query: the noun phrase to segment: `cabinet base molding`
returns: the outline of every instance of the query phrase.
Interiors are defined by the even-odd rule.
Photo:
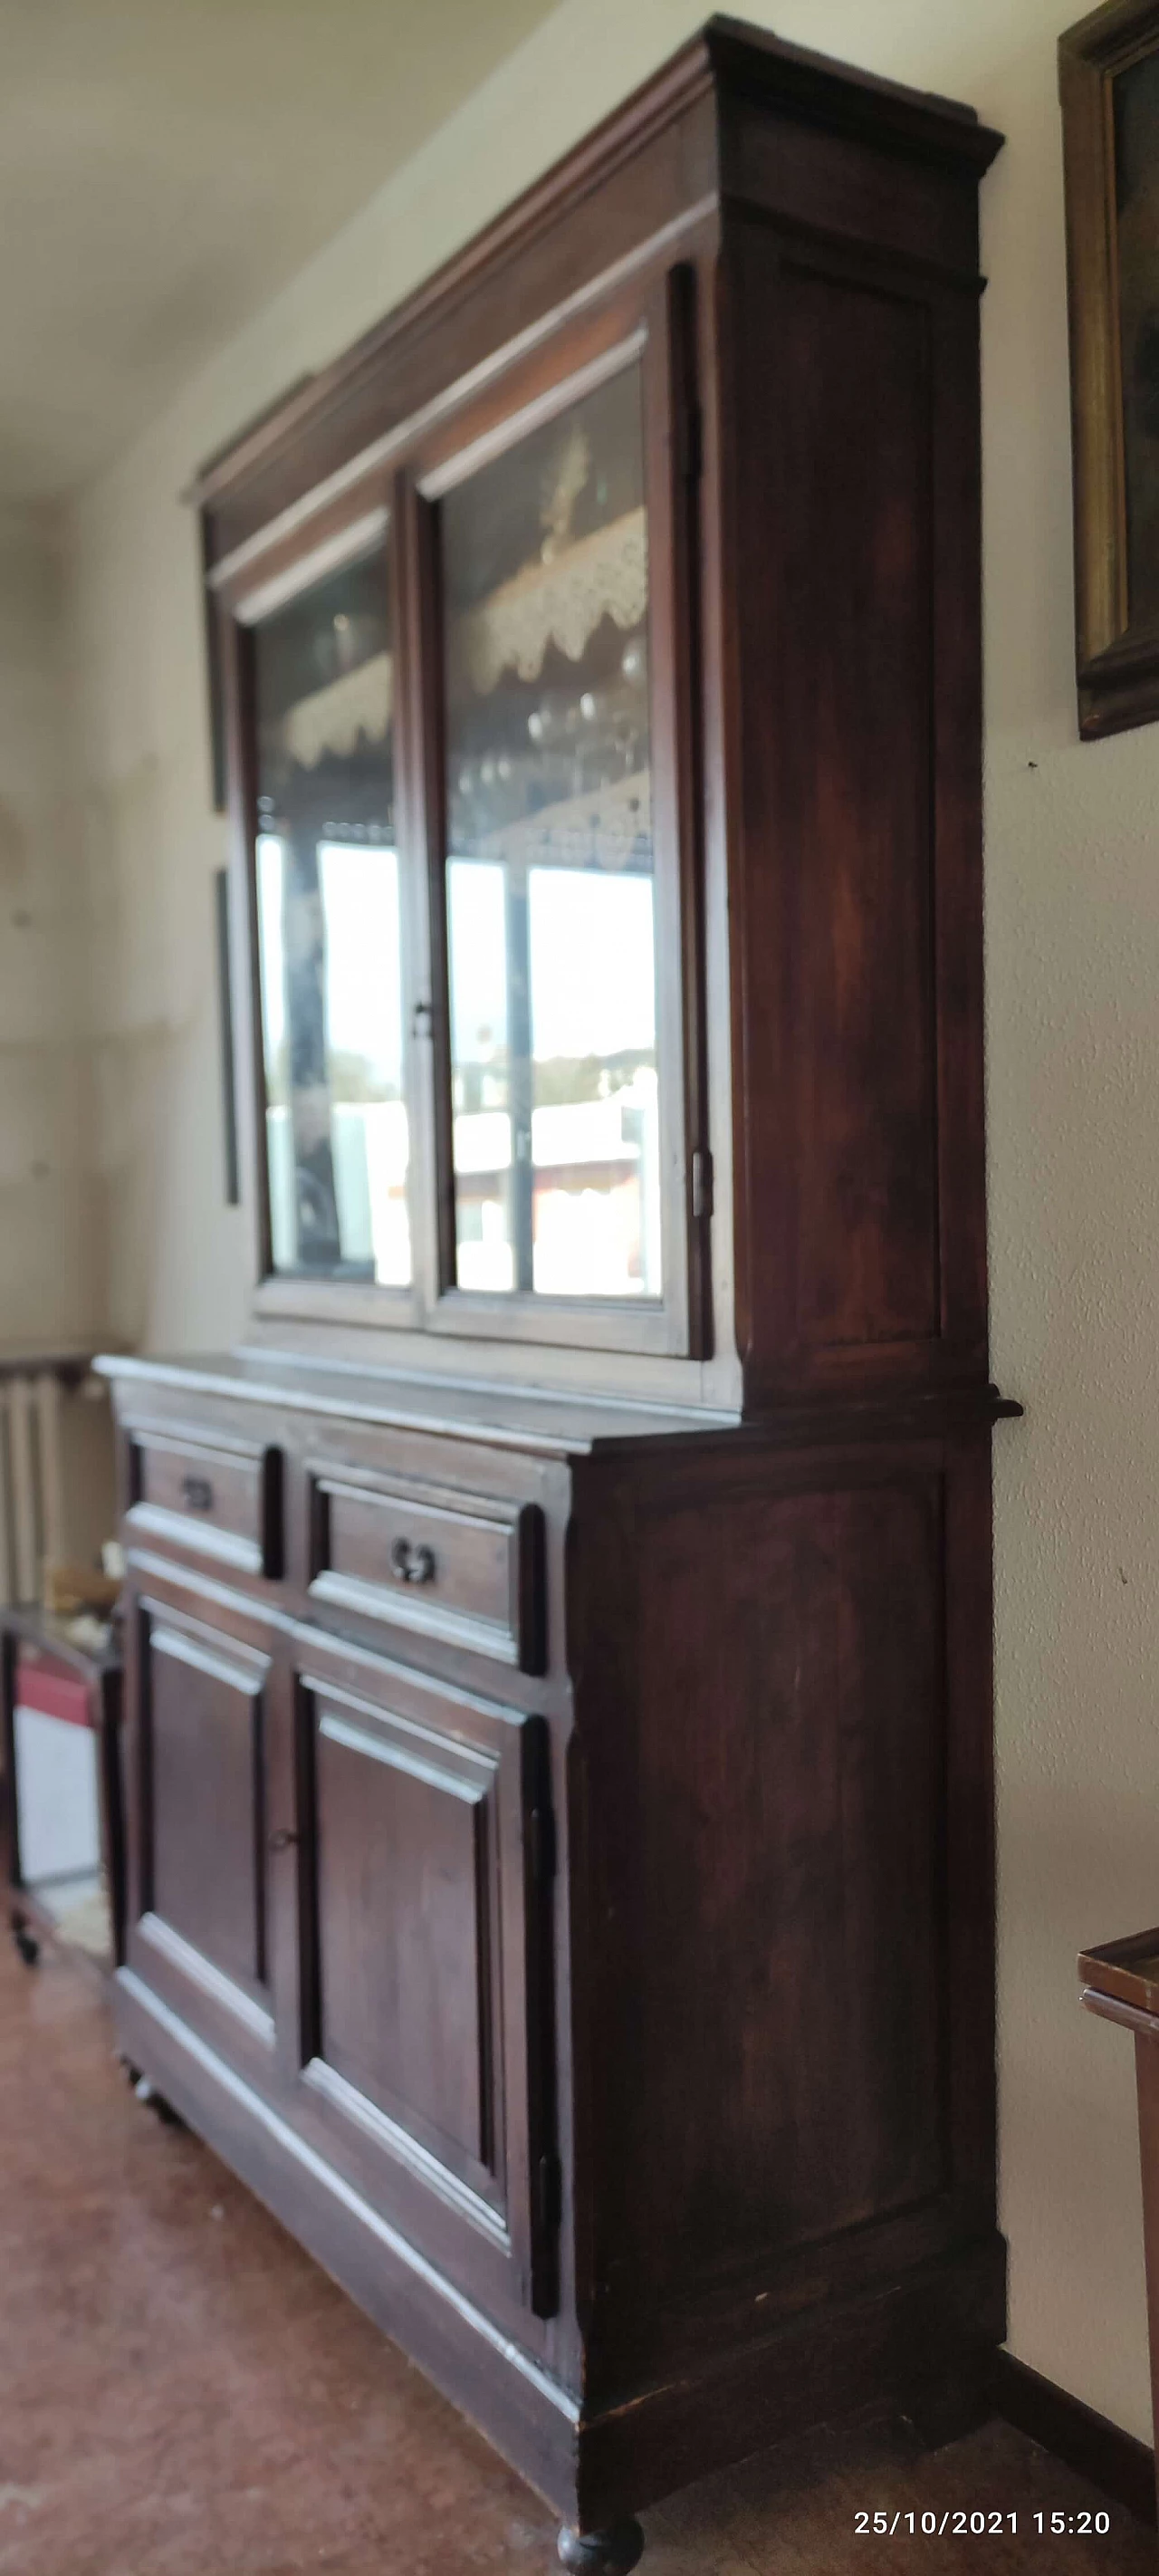
[[[1155,2457],[1150,2447],[1003,2349],[994,2356],[990,2383],[991,2403],[998,2414],[1149,2527],[1157,2527]]]
[[[761,2346],[745,2345],[670,2383],[645,2392],[580,2423],[578,2485],[583,2526],[611,2522],[660,2500],[675,2489],[831,2419],[858,2413],[904,2412],[917,2386],[956,2385],[965,2370],[985,2372],[1005,2319],[1006,2248],[997,2234],[964,2251],[929,2263],[896,2285],[788,2324]]]
[[[118,2045],[214,2152],[233,2169],[280,2222],[563,2516],[574,2503],[578,2403],[433,2267],[312,2149],[282,2116],[127,1968],[115,1980]]]
[[[681,2379],[645,2390],[592,2416],[414,2249],[296,2133],[292,2126],[127,1968],[116,1977],[117,2038],[125,2054],[321,2264],[479,2428],[564,2520],[571,2546],[576,2532],[592,2540],[630,2525],[633,2514],[681,2486],[829,2418],[868,2407],[904,2409],[916,2386],[955,2382],[966,2365],[984,2371],[1005,2323],[1005,2245],[997,2235],[913,2273],[904,2283],[785,2327],[762,2345],[718,2355]]]

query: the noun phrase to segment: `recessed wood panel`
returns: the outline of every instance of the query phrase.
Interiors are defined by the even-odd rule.
[[[764,579],[746,586],[743,642],[746,877],[743,976],[749,1043],[745,1059],[749,1340],[782,1375],[821,1357],[938,1340],[942,1328],[935,967],[934,649],[936,585],[932,337],[927,304],[835,267],[773,257],[767,235],[754,231],[738,243],[736,286],[749,407],[738,484],[736,540],[764,565]]]
[[[791,269],[784,279],[777,359],[785,377],[785,476],[794,504],[786,519],[784,573],[796,640],[780,754],[794,839],[798,980],[794,1013],[799,1109],[800,1228],[797,1261],[797,1324],[804,1339],[837,1344],[931,1336],[938,1328],[938,1289],[931,908],[930,413],[927,316],[922,305]]]
[[[546,1730],[540,1720],[316,1635],[298,1690],[300,1992],[294,2116],[305,2137],[439,2266],[476,2295],[552,2314],[559,2293],[550,1949],[553,1835]]]
[[[816,1492],[670,1511],[639,1529],[639,1625],[627,1683],[640,1736],[623,1805],[592,1821],[596,1873],[612,1872],[618,1892],[598,2007],[602,2049],[619,2086],[610,2192],[620,2211],[606,2261],[633,2246],[656,2264],[702,2276],[758,2244],[775,2254],[878,2218],[936,2192],[942,2182],[943,1965],[940,1880],[944,1722],[937,1487],[924,1484]],[[607,1723],[621,1723],[610,1693]]]
[[[492,2163],[492,1988],[490,1956],[495,1891],[494,1764],[398,1719],[322,1701],[318,1708],[315,1749],[317,1839],[318,2053],[347,2083],[461,2171]]]
[[[153,1912],[227,1976],[249,1989],[265,1982],[263,1683],[268,1669],[265,1659],[221,1637],[154,1618],[148,1626],[148,1735],[151,1821],[146,1889]]]

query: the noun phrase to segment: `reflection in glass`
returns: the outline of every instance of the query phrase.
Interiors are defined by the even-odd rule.
[[[406,1284],[412,1275],[407,1200],[408,1131],[402,1077],[399,874],[394,842],[393,683],[385,552],[382,546],[306,590],[255,628],[258,761],[257,879],[272,1261],[274,1269]]]
[[[648,576],[640,373],[633,365],[465,481],[442,504],[442,565],[445,592],[449,938],[457,1279],[462,1289],[655,1299],[661,1292],[658,1113],[648,683]]]

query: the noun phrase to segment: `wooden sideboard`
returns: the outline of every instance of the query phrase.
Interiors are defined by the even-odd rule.
[[[130,1889],[117,2007],[125,2051],[561,2512],[564,2564],[624,2570],[636,2560],[638,2508],[700,2472],[847,2407],[892,2406],[938,2431],[967,2418],[1004,2327],[1004,2249],[995,2224],[990,1536],[991,1387],[986,1329],[981,953],[977,182],[999,144],[971,116],[718,20],[407,307],[205,471],[199,494],[233,785],[238,1094],[257,1277],[249,1342],[223,1359],[113,1361],[124,1493]]]

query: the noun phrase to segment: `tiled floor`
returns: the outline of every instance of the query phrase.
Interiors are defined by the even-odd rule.
[[[164,2126],[134,2102],[113,2059],[104,2010],[84,1972],[49,1959],[28,1972],[0,1942],[0,2576],[367,2576],[465,2576],[478,2569],[550,2576],[555,2530],[546,2511],[191,2136]],[[928,2576],[943,2568],[1155,2574],[1156,2541],[1115,2508],[1109,2537],[1038,2538],[1031,2515],[1105,2503],[1006,2427],[998,2426],[916,2465],[880,2436],[824,2434],[687,2492],[645,2518],[650,2576]],[[1019,2515],[1017,2538],[857,2537],[857,2510],[920,2511],[982,2507]]]

